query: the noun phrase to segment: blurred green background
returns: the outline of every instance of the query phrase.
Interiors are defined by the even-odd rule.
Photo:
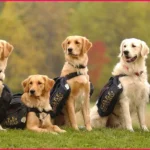
[[[91,100],[95,101],[102,86],[106,83],[110,76],[113,68],[118,61],[118,57],[120,44],[123,39],[132,37],[142,39],[150,46],[150,3],[146,2],[0,2],[0,39],[3,39],[9,42],[14,46],[14,50],[8,61],[8,65],[6,71],[6,76],[5,83],[11,88],[14,93],[22,91],[21,82],[31,74],[44,74],[52,78],[59,76],[64,63],[64,55],[61,46],[62,41],[69,35],[80,35],[85,36],[93,43],[93,47],[89,52],[89,68],[90,80],[94,83],[95,90]],[[148,57],[147,61],[148,69],[150,65],[150,60]]]

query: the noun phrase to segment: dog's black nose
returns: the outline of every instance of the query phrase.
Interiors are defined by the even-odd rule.
[[[35,90],[30,90],[30,94],[32,94],[32,96],[35,92]]]
[[[73,49],[72,48],[68,48],[68,52],[71,53]]]
[[[123,53],[126,55],[130,54],[129,53],[129,51],[124,51]]]

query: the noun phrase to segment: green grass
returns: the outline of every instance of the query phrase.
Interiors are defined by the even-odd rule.
[[[94,129],[93,131],[89,132],[83,129],[79,131],[75,131],[72,129],[68,129],[67,127],[67,132],[62,134],[56,135],[55,135],[48,133],[36,133],[31,131],[23,130],[9,130],[6,132],[1,131],[0,134],[0,148],[148,148],[150,147],[149,136],[150,138],[150,133],[146,132],[142,132],[141,130],[136,128],[135,132],[131,133],[131,132],[125,130],[115,129],[111,129],[107,128],[103,129]]]

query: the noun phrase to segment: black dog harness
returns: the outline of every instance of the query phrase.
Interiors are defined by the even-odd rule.
[[[49,111],[44,111],[46,110],[39,111],[39,109],[37,108],[29,108],[28,112],[34,112],[38,118],[40,117],[40,113],[46,113],[47,115],[50,114],[51,116],[52,111],[51,110]]]

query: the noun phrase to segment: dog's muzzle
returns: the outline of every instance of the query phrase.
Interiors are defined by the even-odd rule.
[[[67,51],[68,55],[72,56],[73,57],[78,57],[78,55],[73,53],[73,49],[72,48],[68,48]]]

